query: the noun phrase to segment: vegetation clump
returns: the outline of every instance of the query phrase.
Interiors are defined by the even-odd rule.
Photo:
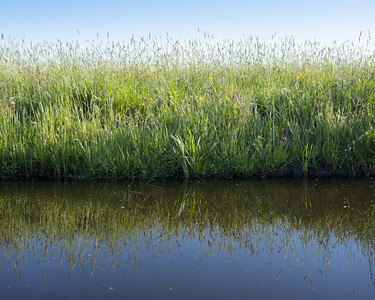
[[[131,41],[127,44],[91,41],[86,48],[79,44],[57,42],[29,45],[11,40],[0,42],[0,177],[107,178],[230,177],[345,175],[369,175],[375,173],[375,59],[369,47],[355,47],[347,44],[324,47],[312,42],[297,44],[294,39],[267,42],[251,37],[237,42],[225,40],[216,44],[214,40],[200,41],[160,40],[152,38]]]

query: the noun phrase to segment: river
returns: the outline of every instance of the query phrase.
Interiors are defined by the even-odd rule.
[[[375,299],[375,179],[358,180],[289,180],[273,179],[269,180],[220,180],[201,182],[82,182],[24,182],[0,183],[0,299],[318,299]]]

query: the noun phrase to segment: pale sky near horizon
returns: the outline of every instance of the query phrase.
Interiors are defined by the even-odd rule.
[[[194,0],[125,1],[113,0],[100,1],[96,0],[67,0],[63,1],[43,0],[0,0],[1,7],[0,14],[0,34],[33,42],[63,40],[83,40],[95,38],[97,33],[104,39],[109,31],[111,40],[129,40],[133,34],[137,37],[146,36],[150,33],[154,36],[163,36],[167,33],[175,38],[186,39],[202,37],[204,30],[218,39],[226,38],[235,39],[252,35],[268,38],[274,33],[281,37],[293,35],[299,41],[315,39],[323,43],[328,43],[333,40],[340,42],[346,40],[357,41],[361,30],[365,39],[369,31],[375,43],[375,1],[365,0],[317,0],[313,1],[301,0],[272,0],[254,1],[234,0],[230,1]]]

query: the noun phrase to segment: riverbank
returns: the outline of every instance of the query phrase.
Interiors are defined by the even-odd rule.
[[[43,44],[27,47],[21,43],[1,41],[0,54],[0,177],[16,178],[93,178],[113,179],[187,177],[256,177],[279,176],[369,176],[375,174],[375,71],[374,56],[364,49],[356,49],[348,46],[324,47],[308,42],[298,46],[293,39],[270,45],[251,38],[237,43],[226,41],[219,43],[192,41],[184,42],[168,40],[165,44],[157,44],[154,40],[132,41],[127,44],[90,44],[86,48],[76,44]]]

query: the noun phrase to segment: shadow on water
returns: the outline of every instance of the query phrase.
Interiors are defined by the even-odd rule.
[[[88,297],[94,298],[130,296],[160,298],[226,298],[236,295],[241,298],[247,295],[265,298],[309,298],[338,296],[344,298],[359,296],[366,298],[375,293],[375,254],[375,184],[374,180],[349,181],[267,181],[214,181],[210,182],[133,184],[125,183],[2,183],[0,192],[0,279],[2,292],[15,299],[32,298],[38,299]]]

